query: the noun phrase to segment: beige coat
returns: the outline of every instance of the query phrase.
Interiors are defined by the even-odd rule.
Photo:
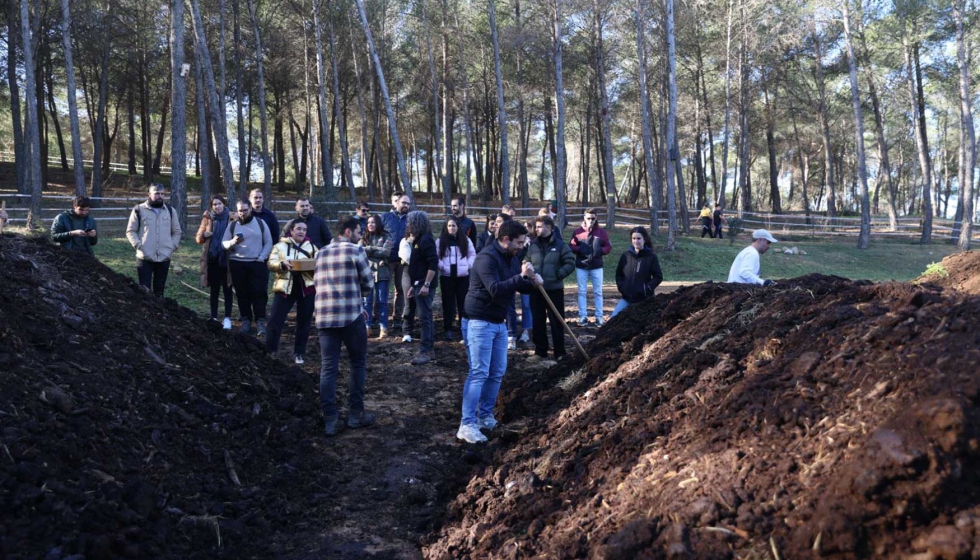
[[[276,273],[273,289],[273,293],[289,294],[292,292],[293,272],[288,270],[283,270],[280,264],[286,260],[305,258],[316,258],[317,250],[308,238],[297,247],[297,243],[291,238],[285,238],[274,246],[267,261],[267,265],[270,270]],[[314,277],[314,271],[303,271],[301,274],[304,281],[304,288],[308,289],[315,286]],[[298,248],[307,253],[305,256]]]
[[[169,260],[179,245],[182,232],[178,221],[176,212],[172,212],[168,205],[164,205],[158,213],[152,210],[147,202],[142,202],[130,214],[126,232],[127,238],[136,251],[137,259],[155,262],[163,262]]]

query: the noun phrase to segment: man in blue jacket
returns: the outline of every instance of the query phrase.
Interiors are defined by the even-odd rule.
[[[465,301],[468,323],[467,342],[470,370],[463,389],[462,416],[457,438],[468,443],[486,442],[487,438],[481,433],[481,429],[492,430],[497,424],[493,411],[507,364],[507,351],[508,335],[506,323],[507,313],[516,292],[530,293],[536,285],[544,282],[531,263],[521,264],[517,255],[525,245],[528,229],[518,222],[512,220],[504,223],[498,228],[496,240],[477,256],[470,274],[470,288]]]
[[[384,230],[391,236],[392,244],[392,250],[389,258],[392,277],[392,283],[395,287],[395,296],[392,311],[393,315],[391,325],[392,333],[402,328],[402,318],[405,313],[405,307],[407,303],[405,299],[405,291],[402,285],[403,275],[405,266],[398,255],[398,249],[401,241],[405,234],[407,218],[411,205],[411,199],[399,190],[392,194],[392,210],[382,215]]]
[[[52,239],[68,250],[84,252],[94,256],[93,246],[98,242],[95,220],[89,215],[91,203],[89,197],[81,196],[73,198],[72,209],[65,211],[54,220],[51,231]]]

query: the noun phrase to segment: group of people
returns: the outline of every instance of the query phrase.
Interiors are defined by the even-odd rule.
[[[312,323],[317,327],[321,351],[320,388],[326,435],[335,435],[341,426],[335,390],[341,344],[347,348],[351,364],[347,426],[356,429],[374,424],[377,416],[364,410],[367,341],[376,327],[381,338],[396,334],[411,343],[417,322],[421,341],[411,364],[423,365],[432,360],[435,340],[433,301],[437,285],[442,295],[444,340],[453,340],[457,326],[468,353],[469,369],[462,396],[462,417],[456,437],[471,444],[487,440],[483,432],[497,426],[493,411],[509,355],[517,340],[533,343],[532,362],[546,359],[550,349],[557,360],[564,356],[564,280],[576,273],[580,326],[588,325],[587,288],[592,283],[595,326],[603,326],[603,259],[613,248],[595,210],[588,209],[566,244],[554,220],[553,206],[542,208],[534,219],[521,223],[509,205],[488,217],[484,232],[478,232],[462,198],[454,198],[440,234],[434,235],[428,214],[411,210],[411,199],[400,191],[393,194],[391,211],[372,215],[368,203],[358,202],[353,215],[338,218],[333,236],[326,221],[314,213],[309,197],[298,198],[294,215],[280,228],[279,217],[265,205],[262,190],[256,189],[232,208],[221,194],[212,196],[194,239],[201,245],[200,268],[202,286],[209,288],[211,320],[219,321],[219,301],[224,298],[222,329],[232,330],[232,287],[238,300],[242,333],[264,336],[267,351],[275,355],[288,314],[296,307],[295,363],[303,365]],[[163,295],[173,252],[178,248],[182,233],[175,211],[164,202],[164,187],[152,184],[145,201],[132,208],[125,233],[136,252],[138,282],[156,295]],[[632,228],[629,245],[616,266],[616,285],[622,297],[611,316],[654,295],[664,276],[646,228]],[[91,253],[99,238],[89,198],[79,197],[52,224],[52,239],[68,249]],[[739,254],[732,266],[728,281],[769,285],[759,275],[759,258],[775,240],[766,230],[755,231],[752,244]],[[273,273],[271,310],[267,317],[269,276]],[[394,304],[389,321],[390,284],[394,284]]]

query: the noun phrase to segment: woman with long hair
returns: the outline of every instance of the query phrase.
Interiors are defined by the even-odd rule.
[[[446,221],[440,236],[436,241],[436,249],[439,259],[441,298],[443,310],[444,336],[446,341],[452,340],[453,323],[458,314],[461,322],[464,311],[464,304],[469,284],[469,272],[476,257],[476,251],[472,242],[460,227],[456,217],[449,216]]]
[[[210,311],[212,320],[217,322],[219,298],[223,291],[224,303],[224,317],[222,324],[224,330],[230,330],[232,326],[231,318],[233,302],[231,295],[231,284],[228,272],[228,255],[222,244],[222,238],[228,225],[233,217],[227,206],[225,198],[220,195],[213,195],[208,210],[204,213],[195,240],[202,248],[200,263],[201,286],[210,288]]]
[[[662,282],[663,276],[659,261],[652,249],[650,236],[644,227],[635,227],[630,231],[631,241],[631,246],[621,257],[616,270],[616,277],[617,287],[622,296],[610,317],[615,316],[628,306],[639,303],[654,295],[655,288]]]
[[[288,221],[282,232],[282,240],[274,246],[267,262],[268,269],[276,274],[273,289],[273,302],[267,327],[266,350],[275,356],[279,347],[279,342],[286,319],[295,303],[297,310],[297,322],[293,356],[296,364],[304,364],[305,351],[311,330],[311,323],[315,308],[315,290],[314,271],[294,271],[292,261],[296,259],[316,259],[317,250],[308,236],[308,228],[306,222],[296,219]]]
[[[497,214],[491,214],[487,216],[486,221],[485,230],[478,235],[476,246],[476,252],[478,253],[482,251],[487,245],[491,244],[495,237],[497,226],[496,220],[497,218]]]
[[[388,334],[389,321],[388,316],[388,291],[391,280],[391,270],[389,266],[389,258],[393,244],[390,234],[385,231],[383,221],[379,215],[375,214],[367,217],[367,228],[359,243],[365,248],[374,278],[375,286],[371,293],[365,298],[365,309],[369,317],[368,324],[369,329],[380,323],[379,338],[386,338]],[[375,303],[377,311],[377,322],[374,321]]]

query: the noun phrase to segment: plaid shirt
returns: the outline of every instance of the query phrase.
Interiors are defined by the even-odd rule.
[[[352,243],[346,238],[335,238],[331,244],[324,247],[318,252],[315,274],[316,295],[315,302],[316,328],[341,328],[353,323],[363,311],[363,296],[369,294],[374,285],[370,265],[363,247]]]

